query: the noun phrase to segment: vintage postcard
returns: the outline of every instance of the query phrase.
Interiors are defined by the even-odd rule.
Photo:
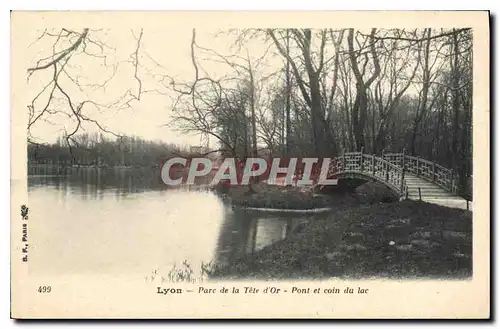
[[[490,318],[490,197],[489,12],[401,12],[11,12],[11,274],[11,315],[15,319],[104,318],[135,319],[273,318],[377,319],[396,318]]]

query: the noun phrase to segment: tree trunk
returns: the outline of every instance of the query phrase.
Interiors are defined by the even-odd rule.
[[[349,57],[352,69],[356,79],[356,99],[352,113],[352,122],[355,142],[356,144],[356,150],[361,150],[364,146],[365,142],[364,137],[364,133],[367,115],[367,105],[368,107],[367,90],[373,81],[377,78],[380,73],[380,67],[376,51],[375,50],[375,41],[374,36],[376,29],[372,29],[370,40],[371,44],[370,49],[375,68],[375,71],[371,77],[365,82],[363,76],[359,68],[357,60],[358,57],[355,52],[353,43],[354,35],[354,29],[349,29],[348,38]],[[368,61],[368,56],[366,60]]]
[[[285,155],[290,155],[290,141],[291,131],[290,108],[291,87],[290,76],[290,71],[289,48],[289,31],[287,28],[286,37],[286,49],[287,53],[286,62],[286,69],[285,74],[286,84],[285,117],[286,132],[285,137],[286,138]]]
[[[452,79],[451,83],[452,93],[452,109],[453,113],[452,128],[452,148],[453,164],[453,168],[458,169],[459,163],[459,119],[460,115],[459,84],[459,79],[458,58],[459,51],[457,34],[452,34],[452,55],[450,58],[452,65]]]

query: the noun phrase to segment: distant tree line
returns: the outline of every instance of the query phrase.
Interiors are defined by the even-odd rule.
[[[100,133],[91,134],[87,133],[83,133],[73,136],[71,144],[68,144],[64,137],[59,138],[57,142],[50,144],[28,144],[28,164],[35,164],[48,163],[62,165],[69,165],[76,164],[81,165],[112,166],[135,166],[148,167],[158,165],[167,158],[174,156],[187,154],[188,151],[174,144],[157,141],[151,141],[136,137],[131,137],[127,136],[115,138],[109,138]]]

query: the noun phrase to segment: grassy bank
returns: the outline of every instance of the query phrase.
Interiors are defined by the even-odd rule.
[[[263,208],[282,209],[305,210],[319,208],[327,208],[331,206],[332,200],[329,196],[323,195],[315,195],[311,193],[298,191],[296,190],[283,188],[281,189],[275,189],[268,191],[232,198],[232,203],[233,205],[245,208]]]
[[[231,278],[290,279],[305,278],[314,279],[334,276],[359,278],[364,277],[467,277],[472,275],[472,214],[463,210],[448,208],[422,202],[405,201],[394,203],[367,204],[334,212],[329,218],[320,220],[309,220],[299,227],[286,239],[225,265],[216,267],[212,270],[211,278]]]
[[[350,206],[361,203],[367,203],[371,201],[367,199],[361,194],[327,194],[315,193],[310,187],[305,187],[301,188],[289,186],[277,186],[260,184],[253,187],[254,191],[252,194],[247,186],[232,187],[227,192],[231,200],[232,205],[243,208],[266,208],[277,209],[308,210],[322,208],[334,208]]]

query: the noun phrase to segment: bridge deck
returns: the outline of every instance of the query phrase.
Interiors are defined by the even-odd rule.
[[[360,152],[354,152],[350,153],[346,153],[341,156],[334,158],[330,165],[329,174],[333,176],[349,176],[362,175],[369,179],[375,179],[384,183],[401,196],[416,200],[422,199],[424,201],[450,207],[472,210],[472,202],[467,203],[464,198],[457,196],[458,185],[457,178],[453,171],[433,162],[413,156],[408,156],[403,153],[385,154],[381,157]]]
[[[461,197],[457,196],[437,185],[424,179],[418,177],[412,174],[406,174],[405,179],[408,191],[408,199],[418,200],[420,199],[419,192],[419,187],[422,201],[432,203],[454,208],[467,209],[467,201]],[[472,210],[472,203],[469,201],[469,210]]]

